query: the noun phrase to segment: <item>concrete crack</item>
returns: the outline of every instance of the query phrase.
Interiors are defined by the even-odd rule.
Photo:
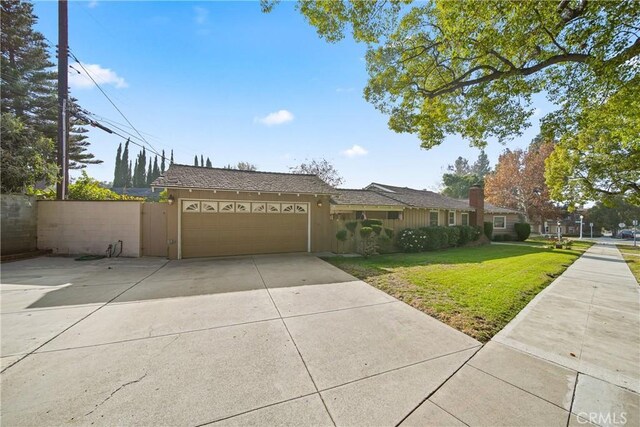
[[[137,379],[123,384],[116,389],[107,397],[101,402],[95,406],[95,408],[86,414],[84,415],[87,416],[91,414],[110,399],[119,391],[128,386],[139,382],[143,380],[147,375],[149,373],[145,372],[145,374],[141,376],[141,377]]]

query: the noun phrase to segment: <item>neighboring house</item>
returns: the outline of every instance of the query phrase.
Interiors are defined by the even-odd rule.
[[[177,258],[296,252],[320,252],[334,250],[336,243],[335,232],[344,226],[345,221],[359,219],[383,219],[386,226],[396,230],[428,226],[481,225],[485,221],[494,222],[494,234],[513,233],[513,224],[519,221],[519,212],[484,204],[483,190],[477,186],[470,189],[470,201],[450,198],[433,192],[374,183],[361,190],[332,188],[314,175],[263,172],[199,167],[172,164],[164,174],[153,182],[152,188],[167,188],[170,205],[166,212],[168,250],[169,258]]]
[[[329,197],[336,191],[314,175],[262,172],[200,167],[172,164],[166,172],[152,183],[153,188],[166,188],[171,206],[167,211],[167,237],[169,244],[169,259],[268,253],[309,252],[319,252],[330,250],[334,237],[331,232]]]
[[[478,187],[472,187],[469,200],[454,199],[431,191],[400,187],[377,183],[372,183],[362,190],[338,189],[339,195],[332,197],[332,219],[343,220],[350,220],[366,218],[388,220],[387,225],[397,229],[431,226],[481,225],[485,222],[494,223],[494,234],[514,234],[514,224],[521,221],[521,213],[511,209],[503,208],[484,203],[483,190]]]
[[[583,233],[590,233],[589,221],[587,215],[588,212],[584,210],[579,210],[569,214],[565,214],[563,218],[555,219],[547,219],[541,224],[536,224],[535,231],[542,235],[557,236],[559,227],[561,235],[579,235],[580,231],[580,215],[583,214]],[[557,225],[559,221],[560,226]]]

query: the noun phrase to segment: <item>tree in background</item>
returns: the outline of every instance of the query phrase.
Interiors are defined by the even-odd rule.
[[[334,165],[324,158],[319,159],[312,159],[311,161],[307,160],[299,165],[288,168],[292,173],[301,174],[310,174],[317,175],[322,180],[328,184],[335,187],[339,186],[344,182],[343,178],[335,168]]]
[[[199,166],[198,163],[198,158],[196,154],[194,157],[194,166],[198,167]]]
[[[5,193],[26,191],[29,187],[33,187],[38,181],[54,182],[58,168],[55,163],[48,161],[49,155],[53,147],[53,141],[20,121],[13,113],[2,113],[2,122],[0,138],[1,154],[1,191]]]
[[[207,168],[211,168],[213,167],[212,164],[211,160],[210,160],[208,156],[206,162],[206,166]]]
[[[166,151],[162,150],[162,155],[160,169],[160,173],[164,173],[166,169],[165,160],[165,152]]]
[[[174,163],[174,160],[173,149],[171,150],[170,165]]]
[[[555,152],[547,162],[547,179],[554,198],[574,203],[593,198],[606,198],[618,194],[636,201],[640,198],[640,180],[637,174],[640,113],[638,97],[640,86],[638,59],[640,52],[640,2],[633,0],[606,2],[575,0],[520,2],[501,0],[488,2],[440,1],[417,2],[411,6],[401,0],[363,2],[342,0],[329,2],[307,1],[298,3],[297,8],[327,41],[339,41],[349,29],[355,40],[368,44],[366,58],[369,80],[363,96],[389,118],[389,127],[394,131],[417,134],[423,148],[431,148],[442,143],[447,135],[458,134],[475,146],[483,147],[490,136],[502,142],[522,134],[534,112],[531,100],[534,94],[543,92],[558,109],[543,117],[543,123],[553,134],[549,136],[556,141]],[[270,11],[278,1],[262,0],[263,10]]]
[[[458,157],[453,165],[449,165],[447,169],[450,172],[443,174],[442,178],[444,187],[442,194],[451,197],[463,199],[468,197],[469,188],[474,185],[483,185],[485,175],[490,172],[490,166],[488,158],[483,149],[477,159],[471,167],[468,160],[462,157]]]
[[[627,227],[631,226],[633,220],[640,220],[640,207],[627,202],[624,197],[619,195],[609,199],[607,204],[598,201],[588,212],[589,220],[594,223],[594,230],[599,230],[603,228],[614,232],[618,231],[620,223],[624,223]]]
[[[554,144],[549,142],[542,142],[534,141],[527,150],[518,149],[513,151],[508,149],[500,156],[494,172],[485,176],[485,196],[487,202],[500,206],[518,210],[524,213],[528,222],[541,223],[546,219],[556,217],[557,209],[550,199],[549,190],[544,179],[545,161],[554,149]]]
[[[204,159],[202,153],[200,156],[200,167],[205,167]]]
[[[42,34],[32,29],[37,19],[33,13],[33,5],[29,2],[11,0],[1,2],[2,11],[1,60],[2,97],[1,108],[2,113],[12,113],[23,125],[22,129],[40,141],[40,135],[55,142],[57,138],[57,73],[51,69],[53,65],[49,59],[48,46]],[[103,163],[87,151],[90,144],[86,135],[87,130],[81,126],[87,124],[75,114],[79,109],[75,99],[70,97],[68,109],[70,130],[69,141],[69,167],[73,169],[83,168],[88,164]],[[56,163],[56,144],[45,144],[50,147],[48,151],[32,150],[32,154],[40,153],[45,159],[24,159],[36,163]],[[48,183],[52,183],[51,176],[47,176]]]
[[[255,171],[257,170],[257,166],[249,162],[246,162],[243,161],[239,162],[235,165],[229,164],[223,167],[225,169],[241,170],[246,171]]]
[[[117,150],[115,163],[114,170],[114,178],[112,184],[112,188],[117,188],[124,187],[123,183],[122,158],[122,144],[120,143]]]

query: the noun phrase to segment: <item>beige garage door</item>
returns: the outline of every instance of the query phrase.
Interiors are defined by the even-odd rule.
[[[308,247],[308,203],[271,202],[183,200],[181,212],[181,249],[183,258],[297,252],[306,252]]]

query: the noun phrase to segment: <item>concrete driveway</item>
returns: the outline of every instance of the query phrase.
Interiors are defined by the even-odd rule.
[[[481,344],[311,255],[284,255],[201,260],[119,259],[80,262],[65,258],[41,258],[2,265],[1,291],[2,423],[8,425],[51,425],[69,423],[85,424],[196,425],[211,423],[226,425],[394,425],[400,422],[473,356]],[[429,411],[434,420],[445,412],[434,405]]]

